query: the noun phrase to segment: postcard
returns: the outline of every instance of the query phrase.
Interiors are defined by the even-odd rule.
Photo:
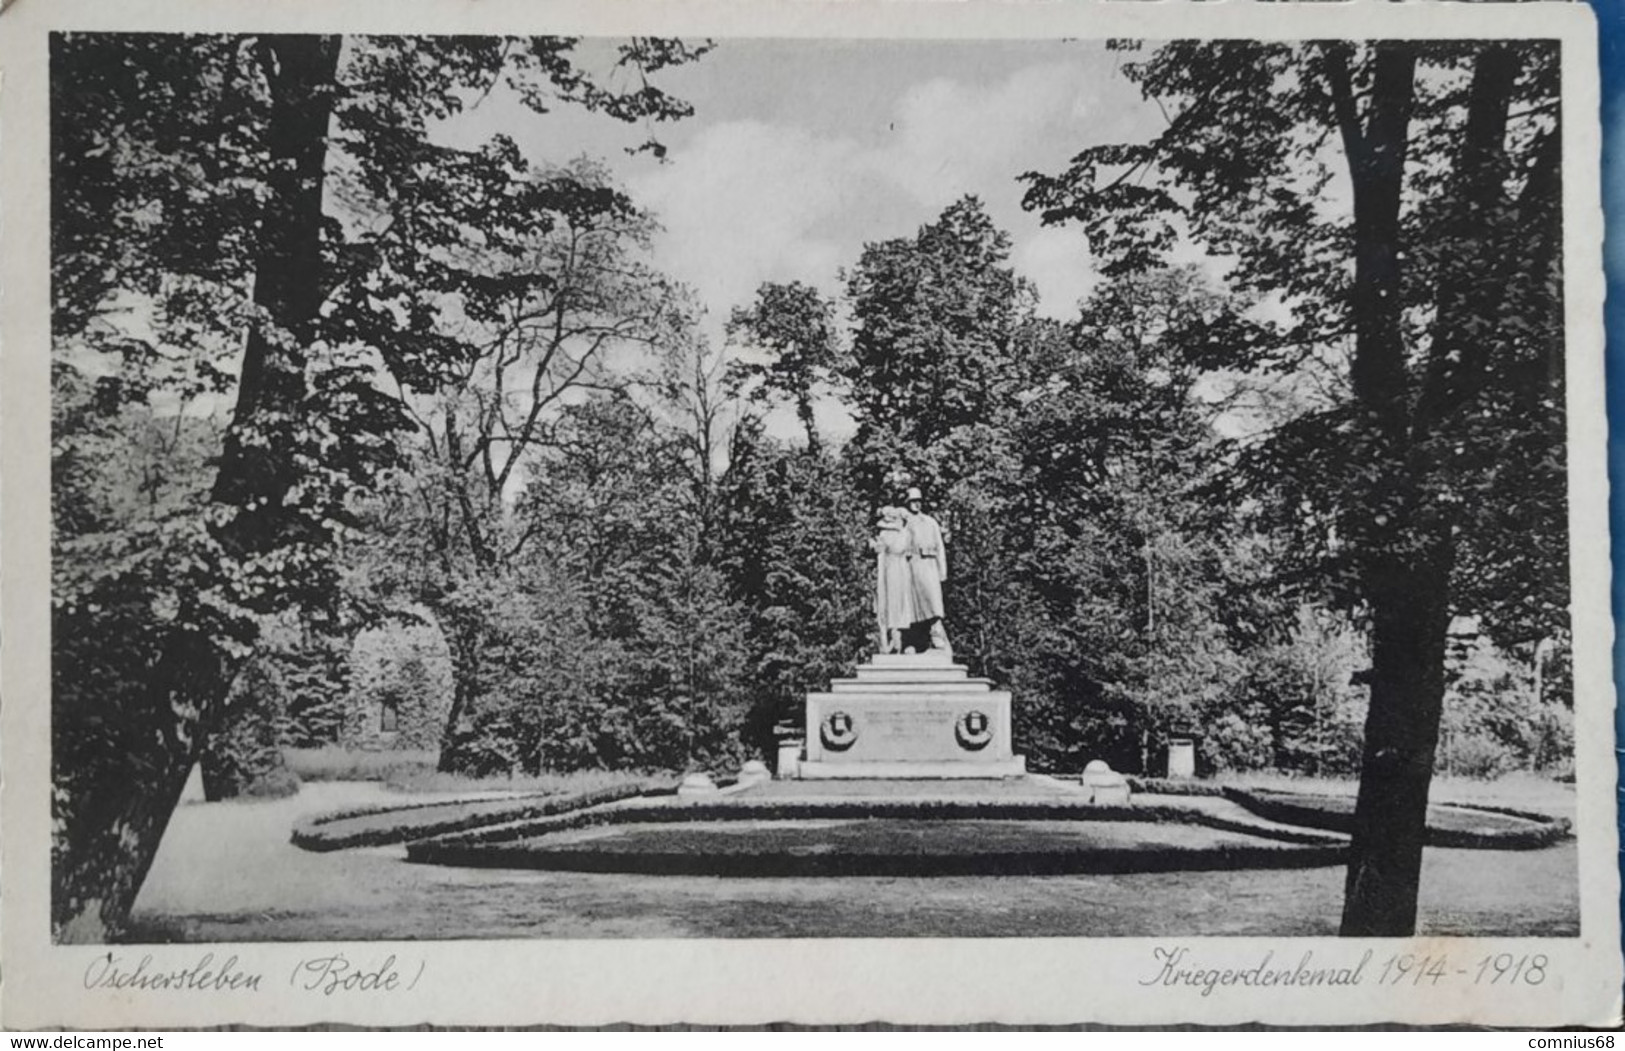
[[[0,41],[0,426],[4,1025],[15,1028],[605,1024],[1619,1025],[1622,983],[1614,760],[1596,26],[1586,5],[668,2],[155,4],[118,8],[75,1],[12,5]]]

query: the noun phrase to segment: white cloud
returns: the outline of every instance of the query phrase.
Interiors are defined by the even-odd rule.
[[[1024,164],[1039,162],[1034,153],[1047,145],[1045,131],[1061,122],[1071,122],[1086,103],[1086,72],[1080,65],[1056,63],[1025,69],[991,86],[937,77],[913,88],[898,102],[895,142],[869,159],[876,169],[910,192],[927,208],[940,209],[965,192],[983,192],[994,184],[1013,184]]]
[[[1085,240],[1077,226],[1046,228],[1021,206],[1020,172],[1060,170],[1077,150],[1093,143],[1142,135],[1145,115],[1134,88],[1105,63],[1081,55],[1011,67],[1010,52],[986,53],[990,66],[974,60],[944,74],[942,63],[922,66],[906,55],[883,74],[867,69],[816,96],[781,93],[778,67],[756,68],[732,82],[758,86],[747,102],[731,96],[735,116],[700,125],[673,146],[667,165],[634,169],[628,176],[632,196],[659,216],[666,229],[657,242],[657,265],[695,289],[710,311],[704,328],[718,344],[730,309],[749,301],[760,282],[802,280],[838,297],[838,270],[856,262],[866,242],[911,235],[955,199],[974,193],[1012,239],[1011,266],[1036,284],[1043,314],[1066,319],[1098,281]],[[854,421],[827,399],[817,407],[820,430],[835,441],[850,436]],[[786,407],[768,417],[768,431],[786,440],[799,441],[800,424]],[[844,116],[830,120],[832,106]]]
[[[1017,174],[1029,168],[1054,169],[1076,147],[1081,124],[1100,103],[1100,72],[1083,63],[1052,63],[1026,68],[991,83],[937,76],[916,84],[896,98],[885,133],[863,140],[765,120],[737,120],[709,126],[673,152],[669,164],[634,175],[630,189],[665,224],[656,262],[696,290],[712,312],[708,327],[716,340],[729,309],[747,301],[761,281],[803,280],[836,295],[838,268],[855,263],[864,242],[911,234],[960,195],[976,193],[1014,238],[1013,264],[1038,286],[1046,313],[1063,317],[1096,280],[1082,238],[1074,229],[1045,229],[1020,208]]]
[[[1085,238],[1076,227],[1043,227],[1019,241],[1013,253],[1012,263],[1017,272],[1031,280],[1037,288],[1040,299],[1040,313],[1060,320],[1073,316],[1077,304],[1098,285],[1100,278],[1093,265]]]
[[[831,237],[829,217],[852,205],[854,148],[850,142],[817,138],[800,130],[751,121],[720,124],[704,130],[662,167],[633,179],[632,196],[658,216],[666,229],[657,242],[657,263],[696,290],[711,309],[714,339],[731,308],[747,302],[760,282],[801,280],[831,290],[839,266],[846,262],[850,247]]]

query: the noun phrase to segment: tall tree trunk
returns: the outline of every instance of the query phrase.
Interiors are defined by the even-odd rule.
[[[249,330],[233,423],[228,430],[213,493],[213,500],[235,510],[215,534],[231,557],[242,557],[317,538],[307,518],[284,504],[300,473],[294,456],[307,391],[305,372],[323,295],[321,229],[327,134],[340,42],[336,37],[268,37],[261,47],[262,63],[274,102],[266,141],[272,164],[267,179],[271,193],[264,215],[253,290],[257,321]],[[232,798],[284,771],[277,739],[276,713],[263,708],[276,699],[249,696],[238,714],[219,713],[236,725],[219,725],[205,738],[202,759],[206,799]]]
[[[231,515],[211,528],[230,558],[243,559],[267,552],[305,533],[283,501],[297,477],[291,445],[303,406],[305,356],[322,296],[320,237],[323,169],[340,41],[337,37],[268,36],[261,46],[272,97],[267,134],[270,162],[266,177],[269,193],[256,265],[254,300],[258,313],[247,339],[237,404],[213,490],[214,501],[231,509]],[[111,758],[108,776],[86,786],[86,798],[74,802],[59,857],[52,916],[59,940],[100,942],[124,926],[188,776],[224,704],[236,663],[203,628],[176,626],[155,663],[127,732],[121,735],[129,754]],[[184,607],[176,625],[209,623],[207,612]]]
[[[1413,926],[1431,762],[1431,743],[1425,761],[1418,756],[1428,719],[1431,610],[1413,609],[1407,600],[1418,591],[1426,601],[1437,579],[1416,580],[1402,557],[1379,557],[1399,547],[1410,488],[1406,483],[1410,390],[1402,314],[1401,198],[1415,88],[1416,46],[1405,41],[1375,45],[1370,97],[1363,118],[1354,95],[1346,45],[1331,45],[1325,53],[1325,72],[1349,168],[1354,203],[1355,269],[1350,305],[1356,338],[1350,379],[1363,416],[1376,482],[1353,515],[1350,531],[1369,558],[1363,582],[1375,622],[1371,691],[1341,932],[1345,935],[1404,934]]]
[[[450,633],[449,646],[452,658],[453,686],[453,701],[442,729],[437,769],[441,772],[455,772],[463,768],[467,758],[464,754],[462,724],[471,716],[477,690],[481,644],[479,625],[467,614],[436,612],[437,618]]]
[[[1438,282],[1432,346],[1412,429],[1412,444],[1420,447],[1451,425],[1451,417],[1481,391],[1492,364],[1498,303],[1514,269],[1543,269],[1535,257],[1518,258],[1507,250],[1515,244],[1519,252],[1542,256],[1541,245],[1555,239],[1539,235],[1545,231],[1520,229],[1505,185],[1510,163],[1505,146],[1511,95],[1522,63],[1517,51],[1503,45],[1486,45],[1476,62],[1469,90],[1467,119],[1451,185],[1450,220],[1443,237],[1448,262]],[[1538,181],[1545,167],[1538,165],[1534,176]]]
[[[1371,597],[1373,626],[1370,698],[1341,929],[1343,936],[1406,936],[1414,933],[1427,807],[1444,694],[1444,664],[1449,621],[1448,588],[1451,562],[1448,543],[1426,559],[1394,560],[1384,572],[1388,577]]]
[[[52,924],[57,940],[69,943],[103,943],[122,930],[182,792],[200,746],[201,714],[224,694],[220,684],[230,682],[218,648],[200,632],[176,632],[170,637],[146,686],[134,689],[134,702],[125,708],[106,748],[112,753],[91,772],[79,768],[55,772],[55,784],[67,787],[73,797],[57,810],[63,826],[53,858]]]
[[[1440,280],[1429,364],[1415,397],[1389,347],[1372,345],[1383,366],[1355,379],[1357,397],[1382,420],[1379,463],[1385,481],[1370,511],[1375,526],[1362,580],[1373,617],[1373,664],[1370,697],[1341,931],[1345,936],[1406,936],[1414,934],[1428,799],[1442,714],[1456,507],[1448,430],[1451,413],[1471,400],[1489,366],[1494,341],[1487,329],[1506,280],[1495,248],[1511,216],[1505,200],[1507,112],[1521,63],[1511,49],[1489,44],[1475,60],[1462,145],[1452,178],[1447,262]],[[1395,290],[1366,291],[1366,310],[1400,300]],[[1393,197],[1394,241],[1386,253],[1398,260],[1397,194]],[[1357,262],[1356,288],[1363,283]],[[1360,342],[1356,360],[1368,349]]]
[[[1361,119],[1351,82],[1346,45],[1332,45],[1326,53],[1326,67],[1337,122],[1345,148],[1353,190],[1355,273],[1350,302],[1356,345],[1350,374],[1356,398],[1368,415],[1389,456],[1400,458],[1409,420],[1407,358],[1402,326],[1403,295],[1400,210],[1404,169],[1409,147],[1408,127],[1414,101],[1415,45],[1407,41],[1376,44],[1368,117]]]
[[[340,44],[337,37],[267,36],[262,43],[263,62],[273,101],[266,140],[271,159],[267,179],[270,195],[262,219],[254,286],[255,321],[248,334],[233,421],[228,431],[212,496],[215,502],[237,509],[216,535],[231,554],[240,557],[271,550],[289,541],[307,538],[304,516],[285,506],[284,499],[299,477],[294,455],[306,391],[305,368],[324,293],[321,253],[322,205],[327,132]]]
[[[817,458],[821,451],[821,444],[816,424],[811,394],[809,390],[803,389],[797,393],[797,416],[804,429],[807,439],[807,450],[810,456]]]

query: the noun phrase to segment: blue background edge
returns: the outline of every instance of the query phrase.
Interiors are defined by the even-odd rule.
[[[1605,214],[1606,341],[1605,352],[1609,432],[1610,526],[1613,555],[1612,609],[1616,626],[1625,620],[1625,575],[1621,575],[1619,551],[1625,538],[1625,400],[1625,290],[1625,176],[1621,166],[1625,164],[1625,0],[1588,0],[1598,20],[1601,98],[1602,166],[1602,191]],[[1616,704],[1615,719],[1616,763],[1625,786],[1625,715]],[[1625,646],[1616,627],[1614,650],[1616,697],[1620,694],[1620,670],[1625,664]],[[1625,787],[1615,796],[1621,840],[1625,845]],[[1621,912],[1625,917],[1625,885],[1621,888]],[[1621,847],[1621,860],[1625,862],[1625,846]]]

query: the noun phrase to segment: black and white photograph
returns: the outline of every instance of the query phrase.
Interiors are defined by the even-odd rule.
[[[52,28],[36,35],[41,195],[4,204],[48,235],[48,331],[9,330],[7,355],[39,361],[39,517],[36,686],[5,745],[36,757],[41,897],[28,908],[77,995],[186,982],[203,946],[249,975],[258,945],[311,957],[265,974],[287,996],[363,974],[375,943],[404,943],[401,980],[433,982],[437,942],[617,955],[655,941],[678,953],[829,940],[853,960],[945,944],[1127,949],[1120,986],[1180,1022],[1222,983],[1216,953],[1259,1001],[1358,986],[1370,1022],[1463,996],[1585,1022],[1619,993],[1607,584],[1596,200],[1595,116],[1569,99],[1580,32],[1446,31],[1204,32],[1201,11],[1032,35],[910,32],[846,34],[836,19],[733,31],[703,18],[549,27],[545,4],[526,20],[406,27]]]

